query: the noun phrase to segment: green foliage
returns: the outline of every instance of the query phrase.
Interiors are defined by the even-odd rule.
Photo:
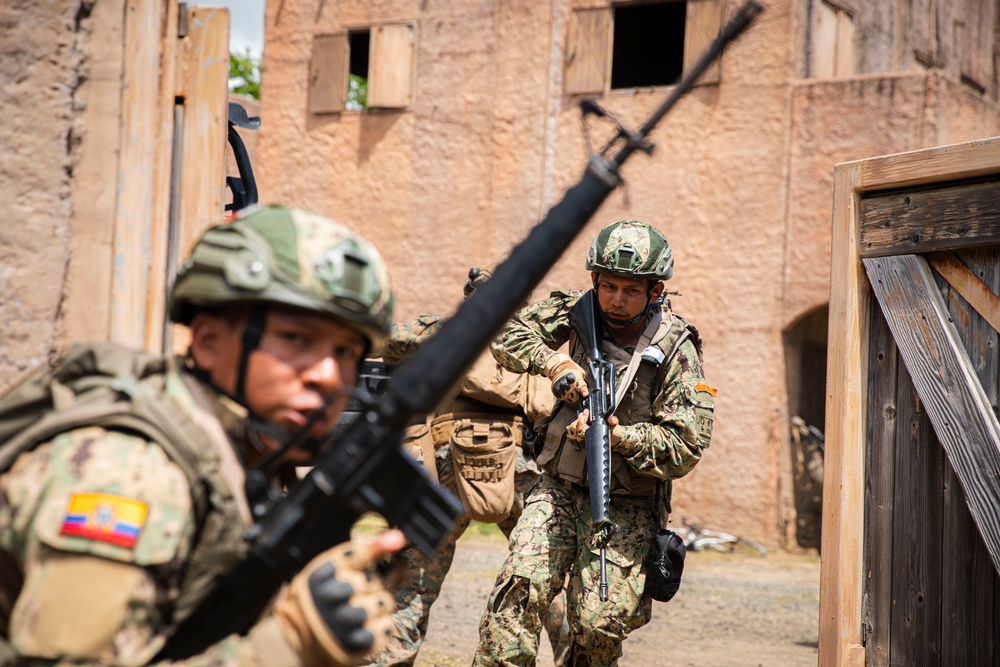
[[[249,48],[244,55],[230,53],[229,91],[235,94],[246,96],[260,100],[261,61],[252,57]]]
[[[359,111],[367,108],[367,100],[368,84],[367,79],[355,74],[351,74],[349,80],[346,107],[349,110]]]

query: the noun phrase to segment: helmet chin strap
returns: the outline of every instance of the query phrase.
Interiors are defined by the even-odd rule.
[[[254,520],[258,520],[268,508],[273,500],[282,495],[282,490],[273,482],[293,452],[302,451],[312,452],[317,450],[325,440],[312,437],[310,433],[314,424],[325,415],[331,405],[345,390],[328,393],[321,405],[309,413],[304,424],[298,430],[292,431],[272,422],[266,421],[248,412],[247,435],[250,440],[263,455],[254,467],[247,471],[245,483],[246,494]],[[262,435],[281,443],[280,447],[271,451],[259,440]]]

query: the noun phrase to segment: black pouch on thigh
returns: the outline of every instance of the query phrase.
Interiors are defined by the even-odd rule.
[[[657,601],[667,602],[673,598],[680,586],[686,552],[684,540],[674,532],[666,528],[659,527],[659,507],[654,513],[657,526],[647,563],[646,581],[644,593]],[[657,483],[656,502],[658,507],[663,483]],[[668,490],[665,502],[668,516],[670,511],[670,491]],[[672,482],[667,481],[668,489]]]

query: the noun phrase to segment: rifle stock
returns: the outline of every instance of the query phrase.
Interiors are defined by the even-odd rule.
[[[745,29],[760,10],[757,0],[749,0],[640,130],[627,133],[625,146],[611,159],[603,153],[592,156],[581,179],[510,254],[494,273],[412,357],[395,369],[380,398],[368,405],[363,415],[318,457],[311,471],[263,513],[251,532],[247,555],[188,616],[155,659],[182,659],[198,654],[226,636],[247,633],[282,586],[315,556],[347,538],[352,524],[366,511],[381,513],[392,525],[398,525],[411,541],[426,551],[434,550],[451,528],[462,507],[452,496],[435,485],[417,463],[397,446],[403,429],[416,416],[430,413],[483,351],[620,182],[619,168],[635,149],[643,147],[648,133],[731,41]]]

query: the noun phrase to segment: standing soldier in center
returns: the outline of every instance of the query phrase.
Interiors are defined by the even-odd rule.
[[[560,403],[550,421],[538,462],[545,472],[526,500],[524,510],[510,538],[510,551],[483,615],[474,666],[534,664],[543,612],[565,583],[571,639],[568,665],[617,665],[625,636],[651,619],[651,598],[644,594],[647,556],[660,519],[656,498],[658,487],[690,472],[711,440],[715,390],[705,383],[699,332],[664,303],[664,281],[673,275],[672,251],[663,235],[651,225],[628,219],[604,227],[592,243],[586,260],[602,321],[600,341],[604,358],[614,363],[618,390],[615,416],[611,417],[610,520],[620,528],[607,543],[608,600],[599,599],[600,551],[592,524],[584,443],[588,412],[579,409],[580,398],[589,395],[586,350],[573,328],[574,310],[589,303],[582,292],[554,292],[550,298],[520,310],[490,346],[498,362],[509,371],[547,376]],[[568,342],[570,355],[556,351]]]
[[[546,378],[503,370],[487,350],[464,375],[453,398],[448,398],[429,422],[410,426],[404,438],[404,447],[423,462],[428,473],[461,499],[468,516],[458,522],[449,537],[431,557],[410,546],[402,551],[409,564],[403,584],[393,591],[398,611],[394,614],[395,632],[384,650],[371,658],[369,664],[381,667],[413,665],[426,634],[431,606],[437,598],[454,558],[456,543],[472,520],[497,524],[504,536],[509,536],[523,508],[524,498],[540,477],[537,464],[522,451],[526,435],[532,448],[533,423],[550,415],[555,404],[550,383]],[[438,315],[423,315],[410,322],[393,324],[382,358],[389,365],[399,364],[446,321]],[[568,627],[563,596],[557,597],[543,619],[557,667],[564,665],[568,649]],[[469,299],[492,274],[490,269],[472,268],[464,287],[464,298]]]

